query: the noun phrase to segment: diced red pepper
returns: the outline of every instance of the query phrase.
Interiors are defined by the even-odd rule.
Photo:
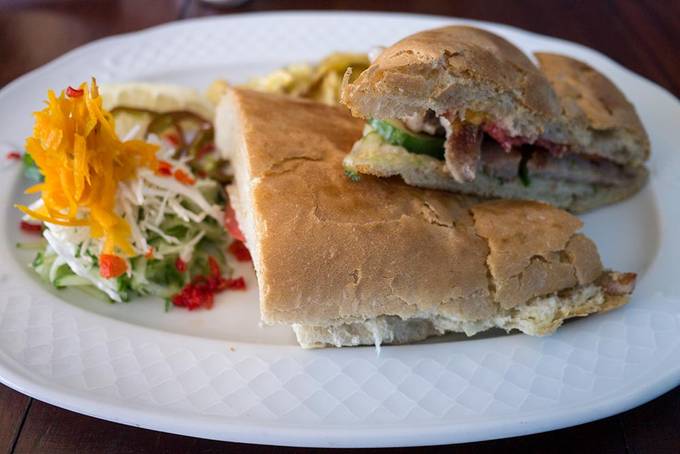
[[[194,185],[196,181],[190,176],[187,173],[180,169],[178,169],[174,171],[174,176],[177,181],[186,185]]]
[[[232,205],[228,205],[225,211],[225,226],[230,235],[235,239],[245,243],[245,239],[237,221],[235,212],[231,206]]]
[[[124,259],[116,255],[110,254],[102,254],[99,258],[99,267],[101,276],[107,279],[114,278],[120,276],[125,273],[127,269],[127,265]]]
[[[245,281],[243,277],[237,277],[239,278],[229,279],[225,279],[226,285],[226,289],[233,290],[244,290],[246,289],[246,285]]]
[[[211,153],[215,150],[215,146],[213,142],[209,142],[207,143],[206,143],[199,149],[197,153],[196,158],[199,159],[210,153]]]
[[[154,250],[152,246],[148,246],[147,250],[144,255],[145,258],[150,259],[154,257]]]
[[[6,158],[9,160],[20,160],[21,158],[21,153],[20,153],[17,151],[10,151],[6,154]]]
[[[245,262],[252,261],[252,258],[248,249],[243,242],[239,240],[234,240],[230,245],[227,250],[235,257],[237,261],[241,262]]]
[[[188,284],[177,294],[171,298],[173,305],[180,307],[184,307],[190,310],[194,310],[204,305],[208,306],[212,306],[213,300],[213,294],[204,290],[200,287],[193,284]]]
[[[22,220],[20,223],[20,229],[23,231],[28,233],[39,234],[42,232],[43,228],[41,224],[35,224],[28,222]]]
[[[182,259],[178,257],[175,262],[175,266],[178,271],[182,273],[186,271],[187,265]]]
[[[217,261],[214,257],[210,256],[209,255],[208,261],[211,272],[211,276],[214,277],[219,277],[221,276],[221,272],[220,267]]]
[[[214,295],[225,290],[245,290],[246,287],[245,280],[241,277],[234,279],[227,279],[222,276],[219,264],[215,258],[211,256],[208,260],[210,271],[210,276],[197,276],[178,293],[171,298],[173,305],[186,308],[192,310],[202,307],[211,308],[214,302]]]
[[[180,145],[180,138],[177,133],[172,133],[172,132],[164,135],[163,137],[168,143],[176,148]]]
[[[68,97],[74,98],[83,96],[85,90],[81,89],[76,89],[70,86],[66,89],[66,93]]]
[[[163,176],[168,176],[172,175],[172,170],[173,168],[171,164],[166,161],[160,160],[159,160],[157,164],[157,168],[156,173]]]
[[[220,277],[219,278],[201,279],[195,279],[192,283],[188,284],[177,294],[171,298],[173,305],[180,307],[184,307],[190,310],[194,310],[201,307],[211,308],[214,302],[214,295],[225,290],[245,290],[245,280],[241,277],[234,279],[227,279]]]

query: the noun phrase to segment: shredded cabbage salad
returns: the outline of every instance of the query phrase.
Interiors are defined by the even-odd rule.
[[[129,243],[131,250],[124,254],[116,249],[118,264],[102,263],[111,256],[105,254],[107,236],[93,234],[91,226],[82,222],[66,225],[42,220],[44,246],[36,255],[31,267],[46,281],[58,288],[75,287],[104,297],[112,302],[125,302],[136,296],[147,295],[159,296],[166,299],[166,308],[172,304],[192,309],[212,306],[213,294],[226,289],[244,289],[243,278],[231,279],[232,270],[228,263],[226,251],[232,241],[223,226],[226,198],[222,182],[205,176],[196,154],[185,152],[201,132],[172,123],[171,134],[182,134],[181,139],[166,136],[164,131],[140,133],[141,125],[134,125],[122,139],[123,143],[141,135],[147,143],[157,147],[155,168],[140,165],[132,177],[119,181],[115,189],[114,215],[123,219],[129,227]],[[52,213],[41,196],[25,210],[24,223],[36,221],[29,213]],[[39,167],[27,153],[23,161],[27,176],[35,180],[42,177]],[[79,221],[87,216],[87,207],[79,206],[73,219]],[[202,148],[212,152],[211,143],[202,143]],[[115,273],[109,269],[114,265],[118,267]],[[217,165],[213,155],[211,165]]]

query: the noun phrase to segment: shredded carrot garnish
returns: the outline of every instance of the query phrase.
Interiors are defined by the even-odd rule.
[[[36,193],[42,191],[44,185],[43,183],[39,183],[32,186],[31,186],[24,191],[25,194],[31,194]]]
[[[27,207],[23,206],[17,206],[20,210],[34,219],[58,225],[75,227],[76,226],[87,226],[88,222],[84,220],[80,219],[68,220],[64,220],[51,218],[49,214],[45,214],[39,211],[32,210]]]
[[[102,101],[94,77],[90,86],[84,82],[79,88],[62,91],[58,97],[50,89],[46,108],[34,114],[35,122],[32,136],[26,140],[26,149],[44,176],[44,182],[30,189],[33,193],[40,191],[44,206],[38,213],[23,206],[17,207],[30,216],[45,222],[70,226],[89,226],[92,238],[104,238],[103,255],[114,254],[133,255],[134,251],[130,242],[130,227],[125,219],[114,213],[115,197],[118,183],[134,176],[139,167],[156,168],[156,157],[157,146],[137,140],[123,142],[116,136],[113,116],[102,107]]]

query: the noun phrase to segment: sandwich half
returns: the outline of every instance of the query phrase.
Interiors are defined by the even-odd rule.
[[[649,155],[649,140],[633,106],[611,81],[587,65],[571,58],[544,53],[538,55],[540,70],[517,48],[502,38],[484,30],[462,26],[448,26],[411,35],[382,52],[373,64],[351,83],[348,72],[341,99],[356,116],[367,120],[363,136],[354,146],[344,162],[348,172],[384,177],[400,176],[407,184],[491,197],[544,201],[576,213],[625,199],[635,193],[644,185],[648,173],[644,165]]]
[[[344,109],[297,99],[236,88],[229,90],[219,103],[216,120],[217,147],[233,162],[234,184],[227,188],[241,229],[250,250],[258,279],[262,320],[268,324],[286,324],[292,326],[302,347],[343,346],[410,342],[449,332],[463,332],[469,335],[494,327],[537,335],[549,334],[559,327],[565,319],[613,309],[627,302],[635,281],[635,274],[604,271],[594,243],[578,231],[582,223],[571,214],[543,203],[519,201],[481,201],[474,197],[412,187],[399,180],[364,176],[355,182],[343,173],[342,161],[349,148],[361,136],[363,124]]]

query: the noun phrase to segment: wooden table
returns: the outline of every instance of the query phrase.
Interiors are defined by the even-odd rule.
[[[493,1],[482,0],[366,1],[338,1],[325,1],[323,5],[334,9],[389,10],[446,15],[499,22],[581,43],[603,52],[632,70],[656,82],[678,96],[680,91],[680,0],[619,1],[537,0]],[[319,8],[323,3],[309,0],[253,0],[238,8],[221,10],[202,5],[196,0],[50,0],[0,0],[0,86],[75,47],[104,36],[136,30],[165,22],[199,16],[248,11]],[[219,452],[231,449],[242,449],[251,452],[272,452],[274,447],[232,444],[179,436],[124,426],[72,413],[30,398],[0,385],[0,452],[98,452]],[[449,452],[471,452],[514,451],[527,452],[676,453],[680,452],[680,387],[659,398],[631,411],[589,424],[542,434],[503,440],[461,445],[451,448],[431,448]]]

